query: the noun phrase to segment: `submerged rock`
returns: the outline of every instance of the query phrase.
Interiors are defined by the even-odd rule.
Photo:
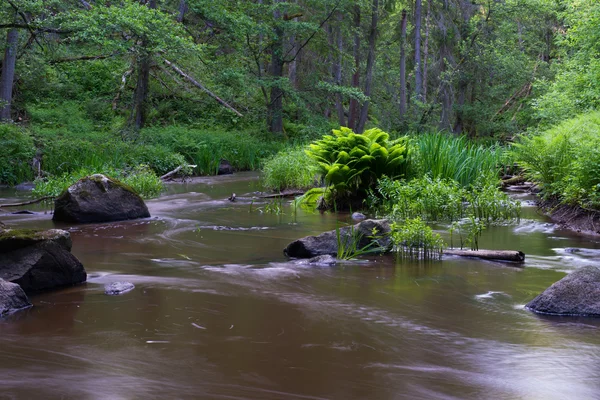
[[[333,256],[331,255],[320,255],[322,256],[317,256],[309,259],[307,260],[307,264],[311,265],[322,266],[331,266],[336,265],[338,260]]]
[[[234,171],[232,166],[229,162],[229,161],[225,159],[221,159],[219,164],[218,171],[218,175],[222,175],[233,174]]]
[[[539,313],[561,315],[592,316],[600,317],[600,268],[592,266],[588,266],[579,269],[573,272],[551,286],[525,306],[532,311]]]
[[[384,219],[379,220],[367,219],[353,226],[347,226],[339,229],[340,241],[346,244],[346,248],[355,241],[356,249],[362,249],[368,246],[372,248],[379,248],[383,252],[388,251],[391,247],[392,243],[389,237],[390,229],[389,222]],[[310,258],[322,255],[326,255],[337,256],[338,250],[338,235],[335,229],[321,234],[317,236],[309,236],[296,240],[288,245],[284,250],[284,254],[289,257],[298,258]]]
[[[95,222],[106,222],[151,217],[148,209],[141,197],[128,186],[118,181],[99,174],[83,178],[71,186],[56,199],[53,220],[57,221],[86,223]]]
[[[366,217],[364,214],[363,214],[359,212],[354,212],[351,216],[352,219],[356,221],[361,221],[367,218]]]
[[[44,231],[5,229],[0,231],[0,278],[19,285],[27,293],[47,290],[59,287],[77,284],[85,281],[87,277],[86,272],[79,260],[70,253],[72,244],[69,232],[56,229]]]
[[[0,317],[7,315],[16,311],[31,307],[32,305],[21,287],[17,284],[0,279]]]
[[[129,282],[114,282],[107,284],[104,286],[105,294],[110,295],[120,295],[128,292],[134,289],[135,288],[134,284],[133,284]]]

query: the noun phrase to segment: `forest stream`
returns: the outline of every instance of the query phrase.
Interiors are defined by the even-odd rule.
[[[282,202],[282,212],[272,212],[280,205],[274,200],[251,199],[260,188],[257,173],[242,173],[229,176],[198,178],[187,184],[170,184],[162,197],[147,202],[152,218],[114,223],[79,225],[54,224],[42,205],[28,207],[35,215],[0,214],[0,219],[9,226],[46,229],[56,227],[71,231],[74,254],[89,272],[86,284],[30,297],[35,307],[0,320],[0,399],[374,399],[600,399],[600,319],[539,316],[523,308],[525,304],[568,272],[584,265],[600,265],[600,239],[582,237],[558,228],[537,212],[531,200],[525,196],[520,224],[486,229],[480,241],[480,248],[522,250],[527,256],[523,269],[500,263],[448,257],[441,261],[421,262],[397,261],[394,256],[370,256],[328,268],[285,259],[282,250],[292,240],[351,222],[349,214],[309,213]],[[135,290],[120,296],[105,296],[104,284],[116,281],[133,282]],[[25,193],[0,189],[0,202],[25,201]],[[238,196],[234,203],[226,200],[233,192]]]

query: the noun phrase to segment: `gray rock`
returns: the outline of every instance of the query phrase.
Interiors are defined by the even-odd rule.
[[[32,182],[24,182],[20,184],[19,184],[14,187],[16,191],[31,191],[35,186],[36,185]]]
[[[87,223],[94,222],[106,222],[150,217],[150,213],[142,198],[129,187],[120,182],[100,174],[96,174],[82,179],[70,187],[55,200],[55,208],[53,220],[57,221]]]
[[[114,282],[107,284],[104,286],[105,294],[110,295],[120,295],[128,292],[134,289],[135,287],[132,283],[128,282]]]
[[[322,267],[327,266],[332,266],[337,264],[337,260],[334,256],[328,255],[320,255],[322,256],[318,256],[308,259],[306,264],[313,265]]]
[[[72,244],[69,232],[56,229],[46,231],[18,230],[5,229],[0,231],[0,278],[19,285],[26,293],[42,291],[83,282],[88,278],[85,270],[80,262],[70,252]]]
[[[592,266],[588,266],[579,269],[573,272],[551,286],[525,306],[535,312],[545,314],[586,316],[593,316],[600,317],[600,268]]]
[[[233,174],[234,171],[232,166],[229,162],[229,161],[225,159],[221,159],[219,165],[218,171],[218,175],[222,175]]]
[[[359,239],[357,246],[360,249],[373,244],[373,246],[380,247],[382,252],[387,251],[391,248],[392,243],[389,237],[390,229],[389,223],[386,219],[379,220],[367,219],[353,226],[347,226],[339,229],[340,235],[340,240],[346,243]],[[298,258],[310,258],[322,255],[326,255],[337,256],[338,246],[338,242],[336,230],[332,230],[321,234],[317,236],[308,236],[297,240],[289,244],[284,250],[284,254],[289,257]]]
[[[361,221],[367,218],[366,217],[364,214],[363,214],[359,212],[354,212],[351,216],[352,219],[356,221]]]
[[[0,317],[7,315],[16,311],[31,307],[32,305],[21,287],[17,284],[8,282],[0,278]]]

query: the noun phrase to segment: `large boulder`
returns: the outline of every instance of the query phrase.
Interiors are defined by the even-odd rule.
[[[45,231],[2,229],[0,233],[0,278],[19,285],[27,293],[47,290],[59,287],[77,284],[85,281],[87,277],[86,272],[79,260],[70,253],[72,243],[69,232],[57,229]]]
[[[390,230],[389,222],[384,219],[379,220],[367,219],[355,225],[339,228],[339,241],[348,247],[356,245],[356,249],[363,249],[369,246],[372,248],[379,248],[382,252],[391,249],[392,244],[389,236]],[[326,255],[337,256],[338,250],[338,233],[335,229],[321,234],[317,236],[308,236],[291,242],[284,250],[284,254],[289,257],[296,258],[310,258],[322,255]]]
[[[115,221],[150,217],[150,213],[142,198],[128,186],[118,181],[100,174],[96,174],[81,179],[71,186],[56,199],[53,220],[58,221],[83,223]]]
[[[1,317],[19,310],[27,308],[32,306],[23,289],[17,284],[0,279],[0,317]]]
[[[592,316],[600,317],[600,268],[592,266],[588,266],[579,269],[573,272],[551,286],[525,306],[535,312],[544,314],[567,315]]]

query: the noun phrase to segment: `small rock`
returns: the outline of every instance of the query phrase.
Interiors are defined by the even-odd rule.
[[[27,215],[31,215],[35,214],[34,212],[27,210],[22,210],[20,211],[13,212],[10,214],[17,215],[22,215],[20,214]]]
[[[359,212],[354,212],[351,216],[352,219],[356,221],[361,221],[367,218],[366,217],[364,214],[363,214]]]
[[[16,191],[31,191],[35,186],[36,185],[32,182],[24,182],[20,184],[19,184],[14,187]]]
[[[231,165],[228,160],[225,159],[221,159],[220,162],[218,171],[218,175],[222,175],[233,174],[234,171],[232,166]]]
[[[580,252],[580,249],[576,248],[566,248],[565,247],[564,252],[567,253],[571,254]]]
[[[13,312],[27,308],[32,306],[25,293],[21,287],[17,284],[8,282],[0,278],[0,317],[4,316]]]
[[[322,256],[317,256],[309,259],[308,261],[307,259],[307,264],[311,265],[320,266],[332,266],[337,264],[337,259],[331,255],[320,255]]]
[[[105,292],[105,294],[110,295],[120,295],[128,292],[134,289],[135,288],[134,284],[133,284],[129,282],[111,282],[113,283],[106,284],[104,288]]]

